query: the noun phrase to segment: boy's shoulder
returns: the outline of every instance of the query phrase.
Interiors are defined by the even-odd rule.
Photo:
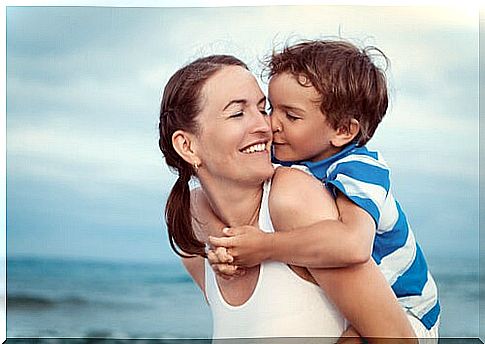
[[[344,154],[340,155],[336,154],[336,159],[334,159],[334,162],[338,162],[351,161],[355,160],[358,161],[368,162],[370,163],[374,161],[384,166],[388,166],[387,165],[382,155],[379,151],[375,150],[371,150],[365,146],[355,146],[353,149],[349,150]]]
[[[329,177],[338,173],[342,173],[344,171],[348,173],[358,173],[359,171],[371,173],[377,169],[384,171],[389,172],[389,167],[379,151],[371,151],[365,146],[360,146],[351,150],[346,154],[339,157],[330,163],[326,171],[326,176]]]
[[[375,151],[370,151],[365,147],[357,147],[353,152],[338,160],[328,167],[324,180],[326,185],[332,192],[335,196],[337,190],[352,200],[362,208],[369,209],[369,201],[378,206],[382,206],[391,188],[390,170],[379,152]]]

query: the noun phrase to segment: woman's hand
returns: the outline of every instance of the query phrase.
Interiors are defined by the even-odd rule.
[[[267,233],[262,231],[258,228],[253,226],[242,226],[240,227],[224,228],[223,233],[228,237],[209,237],[210,244],[216,247],[227,249],[227,254],[233,259],[228,262],[238,266],[247,268],[255,266],[270,258],[272,250],[272,241],[273,237],[272,233]]]

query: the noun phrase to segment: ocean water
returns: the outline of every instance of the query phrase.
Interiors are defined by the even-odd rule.
[[[211,323],[210,312],[201,293],[179,263],[117,263],[29,258],[7,259],[7,338],[30,337],[93,337],[116,338],[208,338],[211,334]],[[445,337],[478,337],[479,289],[478,262],[473,259],[455,259],[432,259],[430,264],[439,287],[442,307],[441,335]]]
[[[209,337],[212,325],[209,310],[201,293],[179,263],[166,264],[114,263],[43,259],[9,259],[7,265],[7,337],[86,337],[139,338],[204,338]]]

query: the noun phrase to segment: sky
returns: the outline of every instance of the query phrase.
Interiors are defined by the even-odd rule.
[[[7,256],[39,256],[112,260],[164,261],[177,259],[169,247],[163,217],[164,204],[176,176],[169,171],[158,148],[158,119],[159,103],[164,84],[176,70],[197,57],[217,53],[232,54],[247,62],[257,75],[260,69],[259,59],[287,41],[316,38],[344,38],[360,46],[375,45],[391,60],[387,73],[390,87],[391,103],[388,113],[368,146],[382,152],[391,169],[394,193],[408,215],[410,223],[427,257],[450,255],[478,256],[478,100],[478,12],[456,7],[297,6],[259,6],[253,7],[167,8],[67,7],[6,7],[7,48],[6,71],[7,88]],[[267,84],[261,80],[262,89],[266,92]]]

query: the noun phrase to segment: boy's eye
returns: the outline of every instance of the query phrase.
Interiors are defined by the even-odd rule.
[[[299,119],[301,118],[295,116],[290,113],[289,114],[287,111],[286,116],[289,121],[295,121]]]

